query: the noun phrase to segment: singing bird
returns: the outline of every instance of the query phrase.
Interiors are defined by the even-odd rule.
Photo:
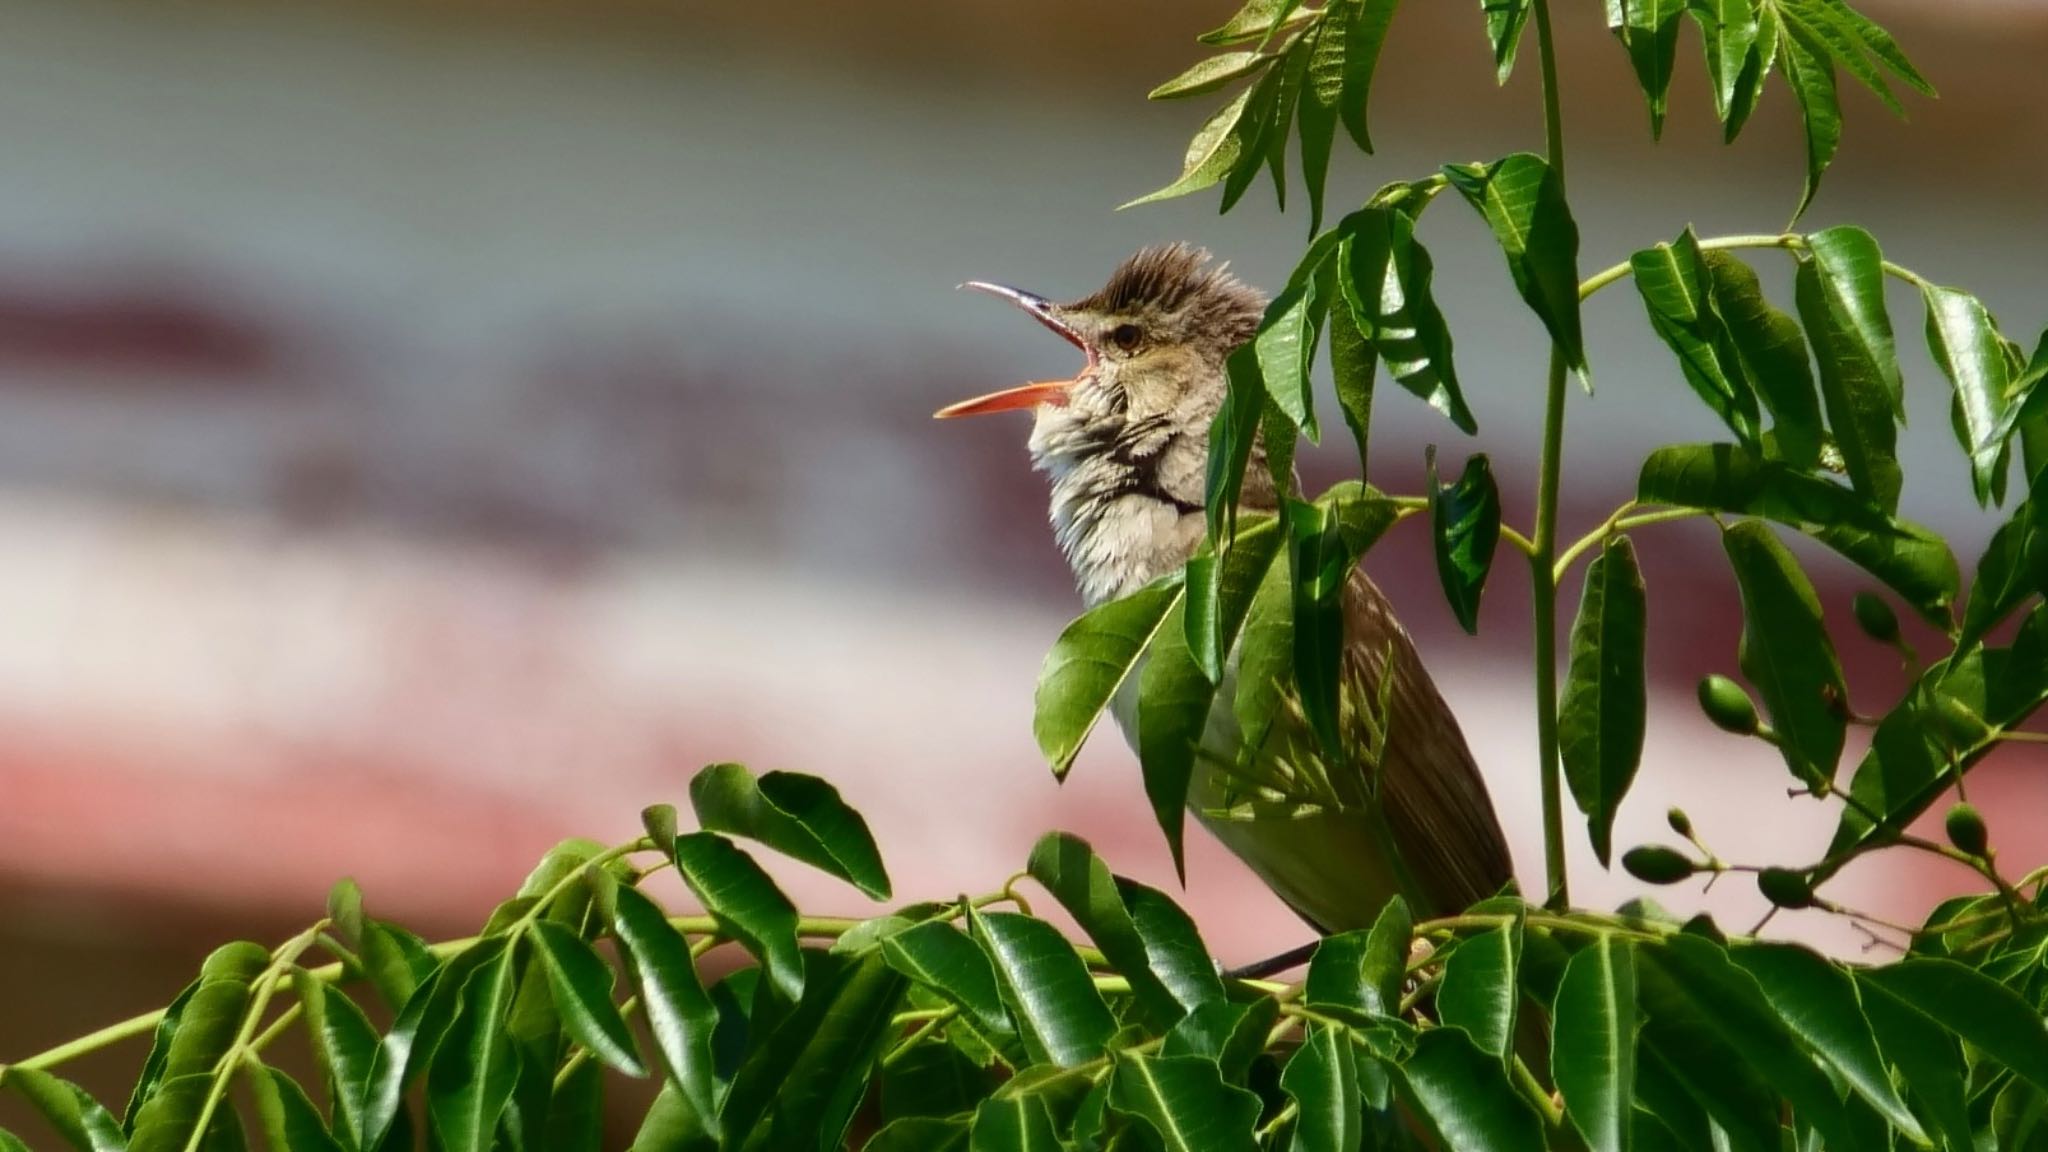
[[[1069,304],[984,281],[962,286],[1004,297],[1081,350],[1085,366],[1071,379],[1029,383],[941,409],[939,419],[1028,408],[1034,415],[1028,452],[1051,483],[1050,523],[1089,607],[1126,595],[1185,565],[1204,536],[1208,431],[1226,393],[1226,357],[1257,331],[1265,299],[1198,248],[1178,244],[1141,250],[1121,264],[1101,290]],[[1378,762],[1327,765],[1343,794],[1368,798],[1362,805],[1243,806],[1245,773],[1227,770],[1247,751],[1234,713],[1236,660],[1213,700],[1187,801],[1204,825],[1311,925],[1328,934],[1371,925],[1391,896],[1406,889],[1418,916],[1452,914],[1503,890],[1513,866],[1486,788],[1457,723],[1383,594],[1361,569],[1353,569],[1343,595],[1343,691],[1350,700],[1385,701],[1381,742],[1346,732],[1343,748],[1377,747]],[[1242,511],[1272,512],[1279,498],[1257,446],[1239,499]],[[1127,741],[1137,750],[1136,674],[1110,706]],[[1314,743],[1301,732],[1268,734],[1251,754]],[[1354,707],[1342,719],[1351,728],[1372,722]],[[1298,711],[1274,722],[1303,727]]]

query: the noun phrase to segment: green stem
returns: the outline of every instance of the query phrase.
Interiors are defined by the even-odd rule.
[[[1564,406],[1567,393],[1567,366],[1562,346],[1553,341],[1548,372],[1535,527],[1530,539],[1540,780],[1546,868],[1546,906],[1561,909],[1569,905],[1557,717],[1556,590],[1554,567],[1562,460]],[[1561,107],[1548,0],[1533,0],[1541,64],[1548,162],[1562,189],[1565,157]]]
[[[1772,248],[1801,252],[1807,248],[1806,238],[1800,234],[1747,234],[1701,239],[1698,243],[1702,251]],[[1582,301],[1632,273],[1632,263],[1624,260],[1589,277],[1580,284],[1579,294]],[[1884,273],[1918,288],[1925,288],[1929,282],[1916,272],[1890,261],[1883,261],[1882,266]]]
[[[1579,557],[1592,548],[1600,545],[1612,534],[1644,526],[1690,518],[1711,515],[1707,510],[1691,508],[1673,508],[1633,515],[1624,515],[1636,504],[1632,501],[1620,508],[1604,522],[1563,550],[1558,556],[1553,567],[1553,581],[1561,581]]]

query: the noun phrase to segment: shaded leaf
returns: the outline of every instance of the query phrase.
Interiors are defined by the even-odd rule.
[[[1012,1028],[1003,1007],[995,975],[988,956],[962,931],[943,921],[925,921],[883,939],[881,946],[882,955],[894,969],[929,987],[968,1012],[981,1027],[1000,1034]]]
[[[697,974],[686,939],[668,922],[660,907],[636,888],[623,885],[618,888],[612,925],[669,1081],[679,1090],[678,1104],[691,1108],[711,1135],[717,1135],[713,1038],[719,1015]]]
[[[1767,41],[1777,49],[1788,83],[1801,112],[1807,157],[1805,181],[1793,221],[1804,215],[1817,192],[1822,177],[1839,149],[1841,134],[1841,116],[1834,72],[1824,45],[1816,41],[1808,31],[1782,23],[1771,8],[1760,30],[1760,43]],[[1761,87],[1761,73],[1756,84]]]
[[[1879,368],[1828,299],[1815,261],[1801,261],[1796,277],[1798,308],[1814,346],[1829,423],[1853,486],[1888,514],[1895,511],[1903,476],[1896,458],[1896,429],[1891,399]]]
[[[857,960],[812,951],[804,954],[809,964],[804,998],[776,1028],[769,1041],[754,1050],[736,1074],[722,1109],[721,1121],[729,1133],[749,1132],[749,1141],[765,1148],[815,1147],[822,1152],[843,1147],[848,1126],[867,1091],[872,1071],[891,1032],[890,1022],[908,983],[876,953]]]
[[[1415,239],[1413,216],[1395,207],[1369,206],[1346,217],[1337,230],[1342,234],[1338,255],[1339,287],[1350,316],[1351,328],[1333,327],[1333,357],[1342,348],[1351,366],[1339,365],[1340,403],[1344,401],[1343,379],[1364,374],[1363,388],[1370,390],[1370,366],[1357,363],[1362,353],[1348,343],[1353,330],[1382,359],[1395,382],[1436,409],[1469,435],[1477,425],[1460,391],[1449,329],[1432,291],[1433,262],[1426,248]]]
[[[1604,866],[1609,860],[1613,820],[1639,766],[1646,730],[1646,591],[1631,541],[1624,534],[1610,537],[1588,569],[1570,644],[1570,663],[1558,716],[1559,752],[1576,806],[1588,817],[1588,831],[1596,856]]]
[[[301,970],[294,974],[294,986],[301,1003],[317,1063],[330,1089],[334,1128],[344,1143],[354,1148],[363,1145],[364,1113],[378,1050],[378,1034],[360,1008],[341,990]]]
[[[1179,575],[1149,585],[1128,596],[1095,607],[1066,627],[1044,660],[1035,695],[1034,734],[1055,775],[1063,779],[1100,714],[1131,675],[1142,655],[1182,596]]]
[[[1444,963],[1442,978],[1437,990],[1436,1005],[1439,1020],[1444,1026],[1462,1028],[1480,1049],[1505,1061],[1511,1060],[1520,996],[1518,974],[1522,950],[1523,918],[1518,915],[1508,923],[1461,940]]]
[[[1512,73],[1520,39],[1530,11],[1530,0],[1481,0],[1488,38],[1494,53],[1497,82],[1504,85]]]
[[[1993,534],[1976,566],[1976,574],[1964,609],[1962,629],[1957,640],[1957,651],[1966,651],[2033,595],[2048,594],[2048,469],[2034,477],[2028,497],[2017,506],[2010,517]]]
[[[1881,1112],[1888,1123],[1914,1141],[1926,1139],[1919,1123],[1895,1089],[1879,1052],[1849,974],[1807,949],[1791,944],[1756,943],[1729,951],[1734,963],[1755,978],[1769,1003],[1786,1025],[1838,1070],[1856,1092]]]
[[[1480,1051],[1462,1030],[1438,1027],[1417,1036],[1414,1050],[1399,1067],[1408,1094],[1426,1121],[1443,1137],[1444,1146],[1457,1152],[1513,1152],[1544,1147],[1542,1119],[1510,1085],[1499,1059]]]
[[[543,958],[555,1006],[574,1040],[606,1064],[632,1077],[646,1075],[627,1026],[612,998],[614,977],[610,968],[577,933],[550,920],[536,921],[531,937]]]
[[[969,1146],[974,1152],[1062,1152],[1063,1147],[1044,1099],[1034,1094],[982,1100],[974,1111]]]
[[[342,1147],[328,1131],[317,1110],[303,1089],[285,1073],[267,1065],[248,1078],[255,1098],[257,1114],[272,1152],[341,1152]]]
[[[1926,307],[1926,337],[1932,357],[1954,387],[1966,437],[1964,450],[1970,456],[1973,488],[1980,506],[1990,502],[1996,473],[2005,457],[2005,442],[1996,436],[2010,378],[2002,338],[1983,303],[1968,293],[1929,284],[1921,290]]]
[[[1260,1113],[1259,1098],[1248,1091],[1224,1083],[1215,1062],[1194,1056],[1150,1057],[1131,1051],[1116,1055],[1107,1102],[1116,1113],[1141,1119],[1158,1135],[1168,1152],[1227,1152],[1256,1149],[1252,1131]]]
[[[1704,252],[1703,259],[1708,273],[1712,303],[1744,376],[1772,416],[1777,455],[1794,468],[1806,472],[1818,466],[1823,436],[1821,408],[1810,364],[1805,337],[1797,321],[1768,302],[1754,269],[1729,252]],[[1747,0],[1713,0],[1739,6]]]
[[[2044,1091],[2048,1091],[2048,1029],[2040,1012],[2010,989],[1951,959],[1910,958],[1857,974],[1867,1000],[1872,990],[1895,999],[1906,1009],[1927,1018]]]
[[[1286,1064],[1280,1079],[1281,1086],[1298,1106],[1298,1116],[1289,1152],[1356,1152],[1362,1144],[1361,1100],[1354,1048],[1348,1038],[1336,1028],[1318,1027],[1309,1032]]]
[[[1738,660],[1745,676],[1757,687],[1778,738],[1780,750],[1795,778],[1823,792],[1829,787],[1844,744],[1846,688],[1840,665],[1822,620],[1818,598],[1795,559],[1766,526],[1751,520],[1729,526],[1722,538],[1736,576],[1744,611],[1744,625]]]
[[[1447,487],[1438,484],[1433,446],[1425,455],[1436,562],[1440,584],[1456,619],[1468,634],[1477,634],[1480,601],[1499,537],[1501,511],[1499,494],[1486,456],[1482,453],[1469,456],[1458,480]]]
[[[969,1147],[969,1126],[957,1118],[920,1117],[902,1118],[886,1125],[863,1146],[863,1152],[962,1152]]]

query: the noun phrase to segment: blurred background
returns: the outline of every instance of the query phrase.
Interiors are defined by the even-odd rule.
[[[1223,219],[1212,194],[1117,214],[1113,206],[1167,182],[1211,101],[1148,106],[1143,92],[1198,57],[1192,37],[1230,14],[1231,0],[985,4],[593,4],[0,0],[0,742],[0,1060],[164,1003],[222,938],[277,939],[317,916],[333,879],[356,876],[372,910],[432,936],[468,934],[561,837],[628,838],[644,804],[681,801],[691,772],[716,759],[825,774],[869,816],[905,899],[998,887],[1051,827],[1088,836],[1121,871],[1172,884],[1129,754],[1106,728],[1062,788],[1036,755],[1029,714],[1040,657],[1077,606],[1023,451],[1024,416],[934,426],[941,403],[1072,368],[1073,351],[998,303],[952,291],[970,277],[1078,297],[1141,243],[1193,239],[1269,287],[1286,276],[1307,232],[1301,202],[1277,215],[1263,186]],[[1845,77],[1846,145],[1807,224],[1865,224],[1898,262],[1979,293],[2024,343],[2048,320],[2039,73],[2048,20],[2040,4],[1867,2],[1944,92],[1899,123]],[[1559,6],[1574,198],[1589,272],[1694,223],[1702,233],[1776,230],[1797,201],[1803,152],[1792,102],[1775,86],[1739,145],[1721,147],[1689,25],[1663,143],[1653,146],[1627,64],[1593,3]],[[1652,600],[1652,742],[1615,843],[1666,839],[1664,808],[1679,802],[1722,855],[1765,862],[1809,860],[1832,828],[1831,808],[1783,801],[1788,778],[1770,750],[1711,730],[1690,700],[1700,674],[1734,669],[1738,608],[1711,527],[1678,524],[1642,533]],[[1402,391],[1383,389],[1375,424],[1375,481],[1419,492],[1423,445],[1492,454],[1514,518],[1527,520],[1545,349],[1478,220],[1449,200],[1424,225],[1481,435],[1468,441]],[[1542,144],[1533,62],[1497,90],[1475,5],[1405,5],[1374,92],[1375,157],[1340,157],[1331,199],[1354,203],[1385,181]],[[1371,557],[1473,738],[1530,886],[1541,886],[1524,575],[1504,552],[1476,640],[1455,629],[1412,523]],[[1576,535],[1627,495],[1648,448],[1717,435],[1623,287],[1588,311],[1598,395],[1572,397],[1565,520]],[[1994,522],[1975,509],[1910,293],[1892,298],[1911,386],[1907,514],[1950,533],[1967,568]],[[1239,962],[1303,940],[1306,930],[1205,838],[1196,838],[1186,896],[1217,952]],[[1993,763],[1972,787],[2013,874],[2041,861],[2042,758]],[[1910,859],[1865,864],[1833,891],[1847,904],[1909,922],[1974,877]],[[1815,554],[1815,574],[1865,711],[1899,684],[1895,659],[1845,624],[1856,575]],[[1638,891],[1579,852],[1575,896],[1608,907]],[[863,914],[859,893],[784,869],[807,909]],[[1864,939],[1839,919],[1773,926],[1852,954]],[[1738,878],[1708,903],[1745,929],[1762,904]],[[84,1073],[103,1092],[131,1077],[140,1048]],[[1309,461],[1312,482],[1343,475],[1342,436]]]

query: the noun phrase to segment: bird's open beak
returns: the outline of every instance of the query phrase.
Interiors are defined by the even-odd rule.
[[[959,287],[988,293],[1011,301],[1045,326],[1084,352],[1088,359],[1080,373],[1070,379],[1033,382],[950,405],[933,414],[937,420],[1003,411],[1034,408],[1042,404],[1064,405],[1072,386],[1096,366],[1097,359],[1093,350],[1063,318],[1057,305],[1041,296],[1005,286],[976,281],[965,283]]]

